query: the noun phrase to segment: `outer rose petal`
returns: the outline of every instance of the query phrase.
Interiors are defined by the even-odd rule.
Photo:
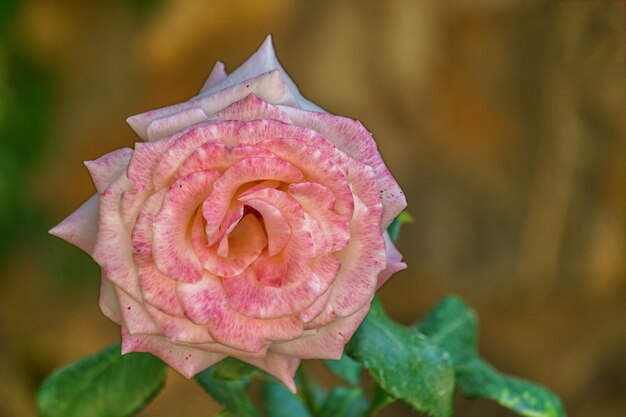
[[[164,336],[148,335],[133,335],[123,332],[122,335],[122,354],[133,352],[148,352],[157,356],[184,376],[190,378],[212,365],[227,357],[221,354],[209,352],[191,347],[175,344],[169,341]]]
[[[104,315],[117,324],[121,324],[121,317],[119,304],[115,292],[115,288],[111,282],[106,276],[105,272],[102,269],[101,274],[101,281],[99,301],[99,306]]]
[[[200,91],[200,94],[207,91],[211,87],[225,79],[227,76],[224,63],[220,61],[217,61]]]
[[[111,152],[93,161],[86,161],[85,164],[90,173],[98,193],[104,192],[107,187],[128,168],[129,162],[133,152],[131,148],[123,148]]]
[[[296,392],[296,385],[294,379],[295,374],[301,361],[299,358],[282,355],[270,352],[269,351],[265,357],[256,359],[252,358],[240,357],[240,359],[261,369],[276,377],[278,379],[285,384],[290,391],[295,394]]]
[[[147,131],[148,141],[155,141],[195,124],[207,120],[207,116],[201,108],[190,108],[174,114],[162,117],[152,121],[148,127]]]
[[[99,208],[99,195],[95,194],[69,216],[56,226],[49,230],[49,233],[62,239],[78,247],[90,255],[92,254],[97,241]]]
[[[389,236],[388,232],[386,230],[383,235],[385,243],[386,248],[387,264],[384,270],[380,272],[378,278],[376,291],[395,273],[405,269],[407,267],[406,263],[402,262],[402,255],[397,249]]]
[[[100,197],[100,211],[98,229],[98,239],[93,251],[92,256],[104,270],[111,281],[138,301],[142,298],[137,281],[137,273],[132,256],[133,250],[130,236],[122,220],[120,209],[120,201],[121,195],[132,187],[127,177],[122,174]]]
[[[369,211],[357,197],[355,203],[355,214],[350,223],[350,242],[347,247],[337,254],[341,264],[341,268],[333,285],[329,302],[336,314],[341,317],[352,315],[360,306],[369,301],[375,291],[378,273],[384,269],[386,263],[384,248],[384,242],[376,223],[372,224]]]
[[[215,344],[215,341],[211,335],[207,326],[194,324],[184,316],[172,316],[146,303],[146,309],[156,324],[162,332],[170,341],[175,343],[196,344]]]
[[[280,71],[276,69],[259,75],[244,83],[233,85],[211,94],[199,96],[182,103],[143,113],[128,118],[127,122],[143,140],[148,139],[148,128],[153,121],[183,111],[194,108],[201,108],[206,115],[213,114],[233,103],[244,98],[252,92],[266,102],[275,104],[296,105],[296,100]],[[165,136],[153,134],[152,140],[158,140]]]
[[[277,58],[273,47],[271,35],[268,35],[261,46],[248,60],[235,70],[225,79],[221,82],[214,85],[206,90],[201,92],[199,96],[205,96],[222,89],[240,84],[269,71],[278,70],[283,78],[296,101],[298,106],[304,109],[315,111],[324,111],[321,108],[303,97],[296,86],[281,66]],[[268,101],[272,103],[276,102]]]
[[[130,334],[149,334],[158,335],[162,333],[154,322],[146,310],[143,304],[135,300],[118,287],[116,287],[115,292],[119,303],[121,316],[122,316],[122,327],[127,330]]]
[[[337,319],[327,326],[319,328],[315,334],[303,337],[290,341],[282,343],[276,343],[271,346],[270,351],[296,357],[303,359],[340,359],[345,345],[350,339],[369,311],[370,303],[368,302],[365,306],[350,316]]]

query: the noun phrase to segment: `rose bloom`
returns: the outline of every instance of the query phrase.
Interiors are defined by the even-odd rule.
[[[188,378],[230,355],[273,374],[295,392],[293,377],[301,359],[340,359],[344,347],[366,315],[376,290],[394,273],[406,267],[385,230],[406,205],[404,195],[383,162],[371,135],[358,121],[331,115],[304,98],[279,64],[269,36],[258,51],[228,76],[222,62],[217,62],[199,94],[186,102],[130,117],[128,123],[144,141],[85,163],[98,192],[50,232],[88,252],[101,267],[100,306],[105,315],[122,327],[122,352],[152,352]]]

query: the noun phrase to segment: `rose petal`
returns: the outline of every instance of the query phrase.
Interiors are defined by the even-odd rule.
[[[170,315],[183,317],[184,313],[176,296],[176,281],[160,272],[154,264],[150,255],[135,255],[135,260],[138,270],[138,281],[143,297],[143,301]]]
[[[322,230],[326,243],[326,251],[331,252],[339,251],[347,245],[350,237],[349,232],[349,223],[345,220],[334,210],[335,198],[331,191],[326,187],[318,183],[306,182],[295,184],[290,184],[289,189],[289,194],[293,196],[300,204],[303,207],[304,211],[316,219]]]
[[[291,229],[286,219],[280,210],[275,206],[265,201],[258,199],[243,198],[247,205],[257,210],[261,215],[265,226],[265,230],[267,234],[268,246],[268,255],[273,256],[282,251],[288,242],[291,236]]]
[[[152,121],[147,128],[148,141],[155,141],[160,139],[208,119],[207,116],[201,108],[190,108],[178,112],[174,114],[161,117]]]
[[[252,264],[257,278],[262,284],[277,287],[300,280],[303,268],[311,262],[314,256],[313,251],[314,245],[311,233],[306,227],[304,211],[288,193],[270,188],[244,192],[239,196],[239,200],[247,204],[259,200],[277,208],[285,218],[291,230],[291,235],[289,241],[282,251],[274,256],[262,256]]]
[[[169,187],[160,209],[154,220],[153,229],[153,249],[155,262],[158,268],[167,275],[175,279],[186,282],[194,282],[201,279],[201,265],[193,249],[191,239],[188,235],[188,228],[195,212],[209,193],[220,173],[213,171],[199,171],[177,180]]]
[[[225,354],[213,353],[187,346],[175,344],[169,341],[164,336],[146,335],[133,335],[122,332],[122,354],[133,352],[149,352],[160,358],[170,366],[175,369],[188,379],[212,365],[225,358]]]
[[[211,119],[226,120],[232,120],[247,121],[263,119],[272,119],[279,120],[284,123],[291,124],[291,122],[284,112],[282,112],[279,108],[264,101],[254,94],[250,94],[245,98],[236,102],[215,114]]]
[[[123,327],[131,334],[148,334],[159,335],[161,332],[148,313],[143,305],[118,287],[116,287],[115,290],[116,297],[118,301],[122,318]]]
[[[136,142],[134,151],[128,167],[128,177],[133,185],[133,189],[138,192],[142,192],[153,187],[152,176],[163,154],[183,135],[182,131],[163,140],[152,142]]]
[[[293,357],[267,352],[266,357],[255,359],[242,357],[241,360],[259,368],[274,376],[284,384],[292,393],[296,394],[297,388],[294,379],[295,374],[301,361],[299,358]]]
[[[304,216],[305,229],[310,233],[312,239],[313,247],[311,250],[311,255],[314,257],[320,256],[327,251],[327,244],[323,229],[315,218],[314,218],[305,211]]]
[[[133,152],[131,148],[122,148],[106,154],[94,161],[85,161],[85,165],[89,171],[98,193],[102,192],[118,177],[128,168],[129,162]]]
[[[221,225],[220,226],[220,230],[218,236],[218,247],[216,252],[218,256],[224,257],[228,256],[229,250],[229,242],[228,235],[237,225],[244,215],[244,208],[243,204],[236,202],[238,203],[231,203],[231,207],[229,208]],[[204,228],[198,228],[196,231],[204,234]],[[203,244],[207,245],[204,239],[199,239]],[[205,235],[200,237],[205,238]]]
[[[406,263],[402,262],[402,255],[397,249],[389,236],[388,232],[386,230],[383,235],[384,240],[386,249],[387,264],[384,270],[379,273],[377,283],[377,290],[394,274],[398,272],[407,268]]]
[[[116,296],[114,287],[110,280],[106,276],[105,272],[101,270],[101,280],[99,300],[99,306],[104,315],[117,324],[121,324],[122,323],[119,304]]]
[[[352,215],[354,207],[352,193],[344,175],[338,167],[334,165],[330,159],[318,149],[305,145],[300,141],[296,139],[284,139],[280,140],[267,140],[259,143],[258,146],[269,150],[278,157],[294,164],[301,170],[309,182],[314,182],[319,183],[330,189],[336,198],[334,208],[339,214],[348,218]]]
[[[291,125],[285,124],[275,120],[258,120],[249,122],[242,126],[239,131],[239,143],[243,145],[252,145],[267,149],[278,157],[295,165],[302,171],[308,181],[322,184],[330,189],[336,197],[336,211],[347,219],[352,215],[353,203],[350,188],[342,170],[342,166],[344,158],[337,149],[324,138],[313,131]]]
[[[264,149],[252,146],[244,146],[232,147],[223,143],[215,142],[210,142],[201,146],[190,155],[175,173],[174,178],[178,178],[200,170],[224,171],[234,164],[244,159],[255,157],[272,157],[272,153]]]
[[[152,229],[155,215],[159,210],[166,193],[166,189],[151,195],[145,202],[138,213],[134,227],[131,236],[131,240],[134,252],[136,254],[149,256],[152,252]]]
[[[209,331],[207,326],[194,324],[185,317],[175,316],[170,315],[153,306],[146,304],[146,309],[155,323],[166,337],[171,341],[176,343],[199,344],[215,343],[215,342]],[[175,288],[173,294],[175,296]]]
[[[383,161],[372,136],[359,121],[333,115],[326,113],[312,112],[285,106],[278,107],[288,115],[290,119],[295,125],[309,128],[319,133],[353,158],[370,166],[375,169],[377,186],[383,202],[384,212],[382,226],[383,230],[387,228],[391,222],[406,206],[406,200],[402,191]]]
[[[287,162],[272,158],[247,158],[233,165],[215,182],[212,193],[205,201],[202,208],[203,215],[207,223],[206,228],[206,233],[209,245],[215,244],[218,237],[219,226],[222,222],[231,200],[238,188],[247,183],[255,181],[271,180],[289,183],[302,181],[303,177],[299,169]]]
[[[222,122],[206,122],[195,126],[177,139],[163,154],[157,165],[153,172],[153,181],[154,185],[157,190],[169,184],[179,168],[190,155],[203,145],[210,142],[230,142],[235,140],[237,130],[241,122],[227,121]],[[210,169],[206,166],[205,170]],[[218,148],[209,148],[215,150]]]
[[[252,269],[247,269],[240,274],[223,280],[224,289],[228,295],[230,305],[239,312],[249,317],[260,319],[273,319],[295,314],[312,304],[321,293],[321,284],[319,279],[308,267],[300,271],[298,281],[278,288],[264,285],[257,280],[255,273]]]
[[[126,228],[122,220],[120,210],[120,198],[123,192],[130,190],[132,186],[126,175],[122,175],[104,192],[100,194],[100,209],[97,242],[93,250],[92,257],[103,269],[112,282],[138,301],[141,297],[137,281],[137,274],[132,255],[133,251],[130,233]]]
[[[47,232],[58,237],[76,246],[87,253],[91,255],[97,242],[99,209],[99,194],[94,194],[76,210],[60,223]]]
[[[279,70],[273,70],[259,75],[242,83],[223,88],[216,85],[212,87],[221,89],[213,94],[198,96],[182,103],[128,117],[127,122],[143,140],[148,140],[147,130],[150,124],[154,120],[193,108],[201,108],[205,114],[211,115],[233,103],[244,98],[252,93],[269,103],[275,104],[296,105],[296,101],[283,76]],[[150,140],[162,139],[157,136]]]
[[[231,277],[239,274],[261,255],[267,244],[267,237],[259,220],[253,215],[245,215],[229,235],[229,247],[228,256],[224,257],[217,254],[214,249],[202,250],[195,244],[194,248],[203,267],[212,274],[223,277]]]
[[[303,97],[296,86],[286,73],[280,64],[276,56],[272,43],[271,35],[268,35],[261,46],[250,58],[234,71],[225,79],[206,90],[201,92],[201,96],[205,96],[227,87],[239,85],[251,79],[269,71],[276,70],[280,72],[282,78],[288,87],[296,101],[298,106],[304,109],[315,111],[323,111],[321,108]],[[276,102],[269,100],[265,101],[276,104]]]
[[[300,336],[303,331],[302,323],[296,317],[285,317],[277,319],[259,320],[246,317],[236,312],[229,307],[226,294],[219,281],[213,277],[206,277],[195,284],[178,283],[177,293],[187,317],[197,324],[208,323],[210,331],[214,338],[221,343],[233,348],[249,352],[259,352],[267,348],[273,341],[290,340]]]
[[[308,323],[315,319],[319,315],[326,309],[328,301],[330,297],[330,289],[328,289],[316,299],[314,303],[309,306],[301,312],[300,312],[298,316],[301,321],[306,324],[304,328],[309,328]]]
[[[355,197],[355,213],[350,223],[350,242],[346,248],[335,254],[341,263],[341,268],[333,284],[329,304],[339,317],[345,317],[353,314],[363,305],[369,301],[374,294],[377,283],[378,274],[385,268],[386,260],[384,241],[380,233],[379,224],[371,221],[370,211],[359,199]]]
[[[128,177],[132,185],[132,189],[124,191],[121,198],[121,207],[120,211],[123,223],[129,228],[133,228],[136,218],[144,203],[151,193],[155,191],[152,182],[152,175],[159,160],[165,151],[178,137],[182,133],[178,133],[160,141],[151,143],[136,143],[134,152],[129,164],[127,172]]]
[[[350,339],[369,311],[370,302],[351,315],[347,317],[337,319],[327,326],[321,328],[314,334],[283,343],[275,343],[270,348],[270,352],[278,353],[303,359],[340,359],[342,355],[345,345]]]
[[[224,80],[227,76],[224,63],[220,61],[217,61],[200,91],[200,94],[207,91],[211,87]]]

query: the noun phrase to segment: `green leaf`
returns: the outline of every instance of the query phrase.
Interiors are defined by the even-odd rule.
[[[446,417],[451,415],[454,389],[454,371],[449,355],[431,342],[419,332],[396,323],[387,316],[376,298],[368,315],[347,346],[348,353],[368,368],[375,381],[388,393],[412,406],[416,410],[435,417]]]
[[[414,221],[413,217],[406,211],[403,211],[396,217],[390,225],[387,230],[389,234],[391,239],[393,242],[397,241],[402,225],[408,223],[413,223]]]
[[[161,360],[148,353],[132,353],[120,355],[120,343],[116,344],[90,357],[78,361],[56,371],[43,382],[37,394],[37,408],[41,417],[124,417],[132,415],[148,403],[164,386],[167,368]]]
[[[301,366],[296,373],[295,381],[298,388],[298,392],[305,403],[311,411],[313,415],[318,416],[325,402],[328,395],[327,390],[322,387],[306,374],[305,368]]]
[[[558,398],[542,387],[520,379],[504,375],[500,373],[478,356],[477,347],[477,321],[475,313],[460,299],[456,297],[448,297],[443,300],[416,326],[417,330],[425,334],[431,342],[435,343],[449,353],[455,366],[458,386],[461,392],[466,396],[471,398],[480,397],[490,398],[502,405],[527,417],[564,417],[565,413]]]
[[[333,373],[338,376],[342,378],[347,382],[354,385],[358,384],[360,380],[360,376],[363,369],[362,365],[345,354],[343,354],[341,360],[325,360],[324,362]]]
[[[231,380],[221,379],[215,376],[217,366],[213,366],[196,375],[195,378],[205,391],[211,395],[216,401],[225,407],[228,412],[234,416],[241,417],[259,417],[260,414],[248,396],[246,389],[250,382],[249,379]]]
[[[459,369],[457,376],[460,390],[469,398],[482,397],[493,399],[501,405],[527,417],[565,417],[565,412],[558,398],[543,387],[534,384],[521,379],[504,375],[500,373],[483,360],[477,357],[470,361]]]
[[[219,379],[234,380],[248,378],[261,374],[261,371],[257,368],[249,364],[243,362],[231,357],[225,359],[214,365],[214,376]]]
[[[448,352],[455,366],[463,364],[477,355],[477,319],[475,313],[466,305],[464,301],[457,297],[451,296],[445,298],[433,309],[428,314],[416,327],[416,329],[427,336],[429,340]]]
[[[312,417],[312,415],[303,402],[298,396],[292,393],[281,383],[265,382],[263,384],[263,396],[265,403],[267,415],[271,417]]]
[[[331,390],[320,413],[320,417],[356,417],[365,416],[367,411],[369,408],[369,404],[361,389],[354,387],[338,387]]]
[[[377,384],[375,384],[374,389],[372,402],[370,408],[368,412],[368,416],[373,416],[379,411],[396,401],[396,399],[390,395],[385,391]]]

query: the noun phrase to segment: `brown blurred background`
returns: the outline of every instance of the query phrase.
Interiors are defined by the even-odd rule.
[[[405,228],[398,243],[410,267],[385,285],[381,295],[388,312],[400,322],[416,322],[442,295],[453,292],[467,299],[480,315],[482,353],[501,370],[543,383],[561,396],[571,417],[622,417],[626,415],[626,171],[624,3],[619,1],[461,0],[452,2],[399,0],[384,1],[56,0],[1,0],[0,13],[0,416],[34,417],[33,395],[40,381],[55,367],[96,351],[118,338],[118,329],[97,310],[98,274],[95,264],[80,251],[45,232],[95,191],[81,162],[139,140],[123,121],[128,115],[190,98],[198,91],[215,60],[222,59],[231,71],[256,49],[267,33],[272,33],[280,60],[306,96],[329,111],[362,120],[377,139],[380,151],[406,193],[415,223]],[[166,390],[140,416],[208,416],[217,409],[195,384],[172,373]],[[458,400],[456,415],[489,417],[514,415],[487,401]],[[406,409],[398,406],[386,415],[404,415]]]

